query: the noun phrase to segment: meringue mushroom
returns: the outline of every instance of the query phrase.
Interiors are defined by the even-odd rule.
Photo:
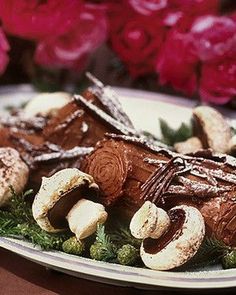
[[[223,153],[227,153],[228,149],[228,143],[231,137],[231,133],[230,126],[224,118],[218,111],[213,108],[206,106],[199,106],[193,110],[193,115],[195,127],[195,132],[201,140],[203,144],[204,148],[211,148],[215,152]]]
[[[61,108],[71,101],[71,95],[65,92],[55,92],[53,93],[42,93],[36,96],[27,103],[23,110],[23,117],[28,119],[33,117],[37,115],[48,116],[54,116],[57,112],[57,110]]]
[[[14,190],[17,194],[22,192],[28,180],[29,170],[27,165],[21,160],[20,155],[15,149],[9,147],[5,148],[0,148],[0,207],[6,205],[11,197],[11,193],[10,186],[12,186]]]
[[[68,168],[59,171],[49,178],[43,177],[41,186],[34,200],[32,207],[33,216],[36,221],[40,227],[44,230],[48,232],[58,232],[68,227],[66,219],[67,215],[71,209],[80,199],[95,195],[94,194],[98,190],[98,186],[95,183],[91,175],[86,174],[75,168]]]
[[[158,239],[152,239],[150,238],[143,240],[140,251],[142,260],[147,267],[156,270],[169,270],[178,267],[182,265],[195,255],[203,240],[205,233],[205,227],[204,220],[199,210],[193,207],[183,205],[172,208],[168,213],[171,223],[169,229]]]
[[[146,201],[142,206],[134,215],[131,220],[130,225],[130,229],[131,233],[135,238],[142,239],[150,237],[154,239],[156,239],[160,237],[168,228],[170,224],[170,219],[166,212],[162,209],[157,207],[156,206],[155,204],[150,202],[151,201]]]
[[[70,229],[73,233],[75,233],[77,240],[80,240],[85,238],[89,236],[95,232],[98,224],[103,224],[106,220],[108,215],[103,205],[89,200],[83,199],[82,199],[77,202],[69,212],[66,218],[67,218]]]
[[[185,141],[176,143],[174,146],[175,150],[179,153],[184,154],[194,153],[198,151],[199,150],[203,149],[202,143],[198,137],[191,137]]]

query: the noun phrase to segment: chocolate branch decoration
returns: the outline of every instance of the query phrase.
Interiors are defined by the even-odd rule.
[[[157,152],[164,151],[163,148],[165,149],[165,152],[170,153],[168,152],[173,153],[168,149],[169,147],[163,143],[159,141],[155,141],[148,139],[144,136],[140,135],[139,137],[137,136],[122,135],[109,133],[106,133],[105,136],[109,138],[112,138],[118,140],[123,140],[127,142],[133,143],[142,147],[144,147],[150,150],[150,151]]]
[[[94,76],[91,73],[87,72],[86,75],[88,79],[94,83],[95,87],[91,89],[92,93],[96,95],[96,96],[103,105],[108,113],[115,119],[126,126],[130,128],[134,128],[134,127],[131,121],[123,109],[117,95],[113,89],[110,86],[106,86],[99,80]]]
[[[163,194],[167,191],[172,181],[176,176],[176,172],[183,172],[185,169],[185,162],[182,158],[178,157],[176,157],[171,159],[165,164],[155,170],[141,187],[142,195],[143,200],[148,200],[154,203],[160,203],[160,202],[164,203],[164,200],[162,198]]]
[[[55,161],[66,160],[82,157],[90,153],[95,149],[92,147],[81,147],[77,146],[71,149],[63,150],[60,146],[47,142],[43,144],[38,146],[33,144],[29,142],[25,139],[16,137],[11,134],[12,140],[16,144],[21,147],[24,152],[22,152],[22,157],[24,157],[27,163],[31,168],[35,169],[35,164],[40,163],[46,163]]]
[[[62,149],[59,151],[47,153],[44,153],[40,155],[34,157],[33,160],[35,163],[44,162],[50,162],[50,161],[70,159],[76,158],[80,156],[84,156],[88,154],[94,150],[94,148],[92,147],[75,147],[69,150],[62,150]]]

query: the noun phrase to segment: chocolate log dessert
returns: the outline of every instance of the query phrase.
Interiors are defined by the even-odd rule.
[[[159,147],[151,144],[142,139],[129,136],[119,135],[108,135],[108,137],[97,144],[95,150],[87,156],[82,165],[84,171],[93,176],[95,181],[99,186],[102,192],[101,200],[105,206],[113,208],[122,212],[122,216],[131,217],[138,208],[147,200],[154,202],[157,206],[167,209],[180,204],[185,204],[197,207],[203,215],[206,223],[209,235],[214,235],[217,239],[222,240],[229,245],[236,245],[236,159],[225,155],[214,155],[209,150],[203,151],[191,156],[184,156]]]

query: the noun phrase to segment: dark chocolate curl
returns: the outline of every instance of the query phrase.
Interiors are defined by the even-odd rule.
[[[147,180],[141,187],[142,192],[142,196],[144,200],[148,200],[154,203],[160,203],[160,202],[164,203],[164,200],[162,198],[163,194],[167,191],[170,184],[175,177],[176,176],[176,172],[184,169],[185,168],[185,164],[183,159],[177,157],[172,159],[162,166],[157,168],[150,176]]]

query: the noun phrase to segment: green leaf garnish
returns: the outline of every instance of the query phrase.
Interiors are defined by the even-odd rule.
[[[170,127],[168,123],[163,119],[159,119],[160,127],[162,135],[162,141],[166,144],[172,146],[177,142],[185,141],[186,140],[192,136],[192,125],[190,124],[182,123],[178,129],[174,129]]]

